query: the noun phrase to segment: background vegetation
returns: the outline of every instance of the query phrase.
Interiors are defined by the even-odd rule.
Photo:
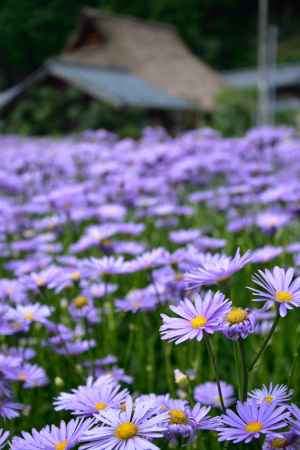
[[[0,90],[15,84],[38,67],[51,56],[57,54],[62,50],[67,36],[76,25],[81,8],[86,5],[122,14],[134,15],[147,20],[153,20],[173,24],[189,47],[195,54],[220,70],[256,65],[256,38],[258,1],[244,0],[185,0],[184,5],[182,0],[18,0],[0,0]],[[29,134],[60,134],[81,131],[82,129],[103,127],[116,132],[123,136],[137,137],[145,124],[150,122],[143,111],[126,110],[117,115],[113,107],[93,101],[86,101],[85,108],[82,108],[82,95],[74,89],[67,89],[61,97],[51,86],[45,87],[34,86],[13,109],[3,116],[0,125],[0,132]],[[254,122],[256,93],[250,90],[242,91],[229,89],[220,93],[215,113],[209,119],[202,117],[198,125],[212,125],[226,135],[242,135]],[[271,22],[279,26],[279,62],[289,62],[300,60],[300,3],[293,0],[271,0]],[[279,118],[281,123],[296,124],[295,113],[285,112]]]
[[[6,86],[19,80],[39,66],[50,56],[57,53],[62,49],[67,35],[76,23],[81,8],[85,5],[101,8],[122,14],[130,14],[149,20],[155,20],[175,25],[179,33],[194,53],[218,69],[228,69],[256,64],[257,1],[246,0],[181,0],[19,0],[0,0],[0,48],[2,80],[2,86]],[[297,61],[300,55],[299,44],[300,3],[295,0],[271,0],[271,22],[278,25],[280,35],[279,58],[281,62]]]
[[[52,135],[56,136],[80,132],[87,129],[103,128],[115,132],[121,137],[138,138],[146,125],[165,125],[171,133],[200,126],[210,126],[221,132],[225,136],[241,136],[255,123],[257,94],[255,89],[238,90],[233,88],[228,88],[220,92],[217,98],[215,110],[211,116],[199,115],[196,120],[194,116],[190,117],[186,114],[175,122],[171,114],[157,115],[147,113],[143,110],[127,108],[121,111],[108,104],[84,96],[81,91],[71,87],[64,88],[64,96],[54,87],[50,85],[33,86],[19,101],[0,118],[0,133],[10,134],[35,135]],[[297,126],[297,111],[285,111],[277,114],[275,118],[276,123]]]

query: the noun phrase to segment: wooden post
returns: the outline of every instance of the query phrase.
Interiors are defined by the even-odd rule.
[[[258,25],[258,97],[257,124],[260,125],[266,124],[270,122],[269,88],[268,53],[267,49],[268,43],[268,0],[259,0]]]

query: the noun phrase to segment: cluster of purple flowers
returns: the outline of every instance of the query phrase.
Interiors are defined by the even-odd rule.
[[[300,210],[300,178],[299,139],[290,128],[265,128],[252,130],[240,139],[225,139],[211,129],[195,130],[174,138],[161,129],[147,128],[139,140],[120,139],[112,133],[101,130],[63,139],[24,139],[11,136],[1,137],[0,202],[0,418],[12,421],[8,428],[17,432],[0,429],[0,448],[15,450],[99,450],[156,450],[163,438],[173,447],[192,443],[202,449],[202,433],[235,444],[257,442],[264,449],[300,450],[300,410],[291,400],[292,390],[271,377],[264,386],[249,389],[249,381],[268,346],[285,317],[300,306],[300,243],[297,239],[297,221]],[[164,341],[182,345],[182,353],[191,357],[202,345],[207,364],[199,370],[198,356],[189,362],[190,371],[180,365],[185,358],[176,358],[180,350]],[[235,380],[230,380],[225,371],[233,359],[226,350],[233,347],[238,369]],[[71,415],[71,419],[44,426],[52,409],[58,414]],[[158,380],[154,368],[165,359],[165,380]],[[137,378],[145,378],[150,385],[146,392],[136,387]],[[39,431],[35,427],[35,414],[44,416]],[[224,358],[225,373],[220,373],[218,357]],[[136,343],[142,347],[141,356],[132,350]],[[290,381],[296,366],[296,359],[291,364]],[[176,364],[175,381],[172,377],[172,363]],[[20,432],[20,424],[26,423],[26,431]],[[207,369],[209,358],[214,375]],[[215,340],[220,347],[215,353]]]

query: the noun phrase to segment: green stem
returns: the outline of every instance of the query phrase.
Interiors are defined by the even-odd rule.
[[[241,373],[241,367],[240,354],[238,346],[238,342],[234,342],[233,349],[235,364],[236,372],[238,375],[240,381],[242,376]],[[242,400],[243,395],[242,390],[241,382],[239,382],[238,391],[238,395],[240,400]]]
[[[271,339],[276,328],[280,317],[279,312],[279,307],[277,310],[276,317],[270,330],[265,340],[262,345],[262,346],[256,355],[254,359],[249,368],[249,372],[252,371],[258,361],[264,352],[268,344]]]
[[[96,377],[96,358],[94,353],[94,349],[91,347],[89,347],[88,352],[91,365],[93,379],[94,378]],[[89,340],[93,337],[90,335],[89,324],[87,318],[85,317],[83,321],[85,330],[86,339]]]
[[[297,362],[298,357],[299,359],[300,351],[300,337],[299,339],[296,348],[296,352],[294,353],[294,357],[291,365],[291,369],[289,374],[288,379],[287,385],[290,386],[293,377]]]
[[[241,339],[239,339],[238,342],[240,357],[241,364],[242,368],[241,373],[241,400],[244,401],[246,400],[248,391],[248,373],[246,361],[246,357],[245,350],[244,341]]]
[[[173,378],[173,374],[171,362],[170,358],[171,354],[171,348],[168,344],[164,344],[163,347],[165,363],[166,376],[169,390],[171,394],[171,395],[175,395],[175,392]]]
[[[137,326],[134,320],[133,319],[131,323],[130,321],[128,328],[129,328],[129,334],[128,343],[125,351],[125,355],[124,359],[125,363],[125,366],[127,369],[130,361],[130,357],[131,355],[134,342],[134,334],[135,336]]]
[[[210,358],[214,369],[217,386],[219,396],[222,410],[225,414],[225,406],[221,388],[219,374],[218,370],[217,361],[210,342],[208,335],[204,332],[204,339],[207,349]]]

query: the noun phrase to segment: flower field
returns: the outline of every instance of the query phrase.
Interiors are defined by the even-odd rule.
[[[241,449],[300,449],[300,269],[300,140],[289,127],[251,129],[243,138],[225,139],[211,129],[194,130],[172,139],[163,129],[147,128],[140,140],[122,139],[107,131],[88,131],[75,138],[51,139],[1,137],[0,198],[1,317],[0,328],[0,448],[16,450],[150,450],[185,447],[196,450]]]

